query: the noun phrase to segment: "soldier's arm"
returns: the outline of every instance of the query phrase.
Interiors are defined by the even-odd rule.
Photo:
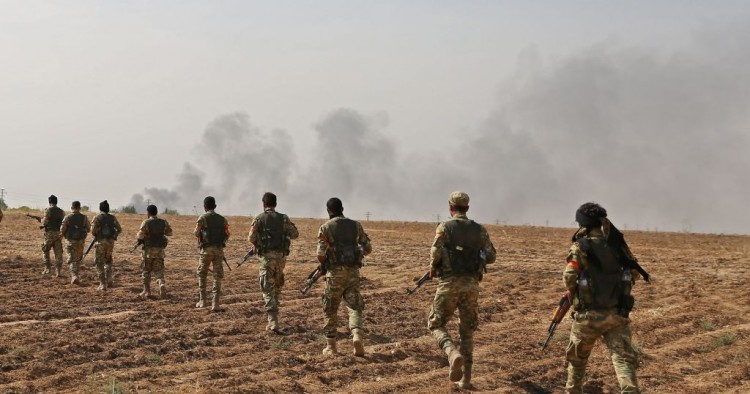
[[[485,264],[491,264],[495,262],[496,258],[496,250],[494,246],[491,241],[488,233],[484,227],[482,227],[482,237],[485,251],[486,255]]]
[[[284,230],[285,234],[291,239],[297,239],[299,236],[299,232],[294,223],[285,215]]]
[[[84,227],[85,233],[89,233],[91,229],[91,225],[89,220],[87,216],[85,214],[84,217]]]
[[[577,280],[582,267],[582,255],[577,243],[570,247],[567,259],[566,258],[567,264],[563,273],[563,279],[566,289],[572,292],[575,292],[577,285]]]
[[[318,235],[317,256],[318,260],[321,264],[325,263],[328,248],[331,247],[327,237],[325,229],[325,225],[320,227]]]
[[[95,236],[99,233],[100,229],[100,220],[99,215],[98,215],[94,217],[94,218],[91,225],[91,234]]]
[[[114,218],[114,226],[118,235],[122,233],[122,228],[119,222],[116,217],[112,217]]]
[[[198,220],[197,220],[195,229],[194,229],[193,233],[195,237],[200,239],[201,237],[201,232],[205,227],[205,221],[202,215]]]
[[[43,212],[43,217],[41,223],[41,225],[46,227],[49,221],[49,209],[45,208]]]
[[[138,241],[139,240],[145,240],[148,235],[147,225],[147,221],[145,219],[140,226],[137,236]]]
[[[224,229],[226,236],[227,239],[229,239],[230,235],[231,235],[229,225],[227,220],[225,217],[224,222]]]
[[[60,230],[61,234],[66,234],[69,220],[69,215],[66,215],[63,219]]]
[[[369,236],[365,232],[361,224],[357,221],[358,229],[358,242],[362,247],[363,255],[368,256],[372,251],[372,247],[371,242]]]
[[[253,246],[257,248],[258,232],[259,223],[260,221],[257,216],[256,216],[251,224],[250,230],[248,236],[248,240]]]
[[[173,231],[171,227],[167,221],[165,219],[165,235],[167,236],[171,236],[173,235]]]
[[[437,227],[435,236],[430,251],[430,269],[433,277],[437,271],[442,268],[442,264],[443,252],[445,243],[444,224],[440,223]]]

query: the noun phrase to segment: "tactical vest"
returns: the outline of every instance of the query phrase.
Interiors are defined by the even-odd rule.
[[[115,220],[114,216],[105,213],[99,216],[99,232],[97,236],[98,239],[110,239],[115,240],[118,234],[114,225]]]
[[[482,226],[472,220],[453,219],[444,223],[444,232],[448,241],[445,244],[445,249],[448,253],[449,262],[452,275],[470,275],[481,274],[484,268],[484,244],[482,238]]]
[[[75,241],[85,239],[86,235],[85,222],[86,216],[78,212],[75,212],[69,215],[66,232],[64,236],[67,239]]]
[[[631,304],[627,312],[632,308],[632,298],[629,294],[632,283],[629,270],[624,271],[614,252],[604,238],[583,237],[577,240],[580,250],[587,253],[588,266],[583,269],[579,275],[577,290],[577,296],[574,301],[576,309],[608,309],[618,307],[624,307],[623,302],[627,302],[624,298],[630,298]]]
[[[61,227],[65,214],[63,210],[56,206],[52,206],[47,209],[48,216],[47,221],[45,228],[46,231],[59,231]]]
[[[224,217],[216,213],[208,213],[203,216],[206,223],[206,227],[202,229],[201,236],[201,246],[219,246],[224,247],[227,239],[225,228],[225,221]]]
[[[257,216],[261,225],[259,230],[258,253],[262,255],[267,252],[272,251],[283,252],[285,255],[288,254],[288,245],[286,245],[284,233],[284,220],[283,215],[274,211],[266,211]]]
[[[361,267],[362,253],[359,247],[358,240],[358,235],[359,237],[357,222],[353,220],[343,217],[330,224],[332,234],[334,238],[333,249],[333,254],[334,258],[331,264],[342,266]]]
[[[158,247],[163,248],[167,246],[168,240],[165,235],[166,229],[166,221],[162,219],[158,218],[152,218],[146,221],[146,227],[148,235],[144,240],[144,247]]]

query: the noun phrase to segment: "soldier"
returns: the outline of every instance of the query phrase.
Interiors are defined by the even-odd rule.
[[[359,222],[344,217],[342,201],[334,197],[327,201],[327,209],[330,219],[320,227],[318,238],[317,256],[322,268],[326,273],[326,286],[322,300],[325,316],[323,331],[327,339],[327,345],[323,351],[324,355],[330,356],[337,353],[336,343],[337,329],[337,311],[342,299],[345,301],[349,314],[349,328],[352,334],[355,356],[364,356],[364,348],[361,330],[364,324],[363,313],[365,303],[360,293],[360,271],[363,257],[371,253],[372,249],[369,238]]]
[[[478,305],[479,285],[487,266],[495,261],[496,251],[485,228],[481,225],[467,218],[466,213],[469,208],[469,195],[460,191],[455,191],[450,194],[448,202],[451,218],[437,226],[436,233],[430,252],[431,257],[430,276],[439,278],[436,292],[427,325],[439,346],[447,354],[450,367],[449,378],[451,382],[457,382],[460,388],[470,388],[473,362],[473,335],[478,326]],[[459,328],[460,342],[458,349],[445,328],[446,324],[452,317],[457,308],[459,313]]]
[[[2,222],[3,216],[3,214],[1,208],[0,209],[0,222]],[[2,201],[1,199],[0,201]]]
[[[148,218],[142,222],[137,236],[138,242],[144,244],[142,252],[143,263],[142,267],[143,292],[139,294],[145,298],[150,297],[150,281],[152,273],[157,279],[157,283],[159,287],[159,295],[162,299],[167,296],[165,284],[164,271],[164,249],[168,243],[167,236],[172,236],[172,229],[167,221],[157,217],[158,210],[155,205],[148,205],[147,210]]]
[[[110,209],[107,199],[99,204],[100,214],[96,215],[92,221],[92,228],[91,232],[96,241],[95,263],[97,272],[99,279],[99,285],[97,290],[103,291],[113,286],[112,270],[113,258],[112,254],[115,242],[122,229],[116,217],[108,213]]]
[[[88,217],[80,212],[81,206],[79,201],[73,201],[71,208],[72,212],[63,218],[60,230],[61,233],[66,240],[66,249],[68,256],[68,260],[71,277],[71,284],[80,284],[78,277],[79,271],[79,266],[83,256],[83,251],[86,237],[90,230],[90,225]]]
[[[199,300],[196,304],[196,308],[203,308],[206,304],[206,283],[208,270],[211,266],[213,273],[212,304],[211,311],[220,311],[221,281],[223,277],[223,273],[224,247],[230,235],[229,226],[227,220],[222,216],[214,212],[216,205],[214,197],[209,196],[204,199],[204,207],[205,213],[199,217],[193,234],[199,239],[200,245],[200,254],[199,265],[197,271],[198,276]]]
[[[44,239],[42,247],[45,268],[42,274],[45,275],[50,273],[51,266],[50,255],[50,250],[54,250],[55,260],[55,276],[58,277],[61,275],[61,270],[63,257],[62,238],[60,230],[65,215],[64,211],[57,206],[58,198],[54,195],[50,195],[48,199],[49,207],[44,210],[41,226],[44,230]]]
[[[597,204],[589,202],[582,205],[576,212],[576,220],[581,227],[574,237],[574,242],[569,251],[563,277],[566,288],[573,296],[572,328],[566,354],[568,364],[566,389],[566,393],[582,393],[583,381],[588,358],[597,339],[602,337],[609,350],[622,393],[639,393],[635,372],[638,361],[636,353],[632,347],[629,314],[635,301],[629,292],[639,275],[637,271],[624,268],[621,260],[625,258],[636,261],[624,241],[616,243],[608,242],[611,235],[618,231],[606,217],[607,213],[605,209]]]
[[[259,255],[260,265],[259,269],[260,285],[266,309],[268,322],[266,329],[279,333],[278,315],[281,290],[284,284],[284,270],[287,256],[290,250],[290,240],[298,238],[299,233],[294,223],[290,221],[287,215],[274,211],[277,204],[277,198],[275,194],[268,192],[263,195],[262,200],[264,212],[256,216],[252,223],[248,238]]]

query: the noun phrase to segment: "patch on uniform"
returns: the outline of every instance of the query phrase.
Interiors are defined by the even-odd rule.
[[[438,233],[436,233],[435,238],[439,238],[443,237],[444,233],[440,232]]]

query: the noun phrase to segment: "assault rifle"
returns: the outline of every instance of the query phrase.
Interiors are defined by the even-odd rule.
[[[618,260],[621,261],[623,266],[628,269],[635,269],[644,279],[648,283],[650,283],[650,275],[640,266],[638,262],[626,253],[624,249],[628,248],[623,235],[612,223],[610,226],[610,232],[607,241],[608,244],[614,246],[613,250]]]
[[[421,277],[416,281],[416,285],[414,288],[410,289],[408,288],[406,289],[407,295],[411,295],[412,294],[427,281],[432,279],[431,275],[430,277],[430,272],[427,272]]]
[[[88,247],[86,251],[83,255],[79,263],[81,263],[89,253],[93,247],[96,242],[96,238],[94,237]]]
[[[239,267],[247,261],[253,256],[257,253],[256,252],[255,247],[252,247],[243,258],[242,260],[237,263],[237,268]]]
[[[37,220],[41,225],[41,222],[43,218],[40,216],[28,214],[25,214],[25,216]],[[44,229],[44,226],[42,225],[39,226],[40,229]]]
[[[140,246],[144,244],[144,240],[138,239],[135,244],[131,250],[130,253],[134,253],[137,249]]]
[[[306,280],[306,284],[304,288],[300,290],[304,296],[312,287],[319,278],[324,275],[326,271],[319,265],[313,272],[309,274]]]
[[[545,350],[553,336],[556,329],[559,324],[563,319],[567,313],[571,305],[571,301],[572,295],[568,290],[561,298],[558,305],[552,316],[552,320],[549,326],[547,331],[548,335],[546,339],[541,348],[542,352]]]

